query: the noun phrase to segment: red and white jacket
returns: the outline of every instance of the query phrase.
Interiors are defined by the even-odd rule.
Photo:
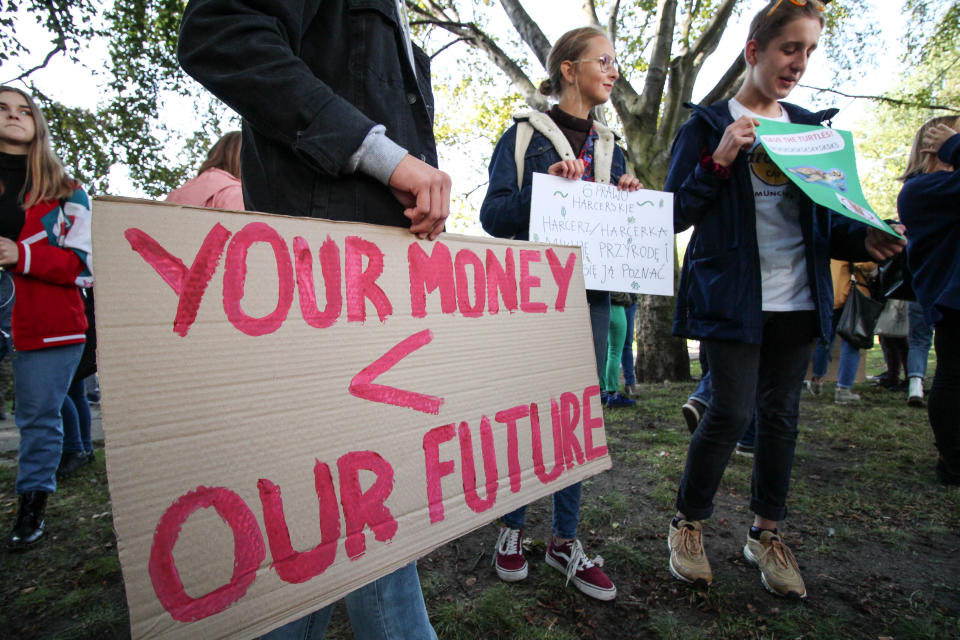
[[[12,317],[13,346],[18,350],[35,350],[85,342],[87,323],[80,287],[90,287],[93,283],[91,264],[91,210],[89,198],[79,185],[70,196],[62,200],[50,200],[37,203],[25,210],[24,225],[18,240],[19,258],[17,264],[9,268],[14,275],[15,299]]]

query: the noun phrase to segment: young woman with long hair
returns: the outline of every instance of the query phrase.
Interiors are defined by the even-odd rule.
[[[603,31],[591,26],[568,31],[555,42],[547,61],[549,77],[540,87],[541,94],[558,99],[558,103],[546,113],[526,112],[514,116],[517,123],[505,132],[496,146],[489,169],[490,181],[480,213],[481,223],[487,232],[496,237],[528,239],[533,173],[539,172],[574,180],[586,180],[614,184],[620,189],[635,190],[642,188],[637,178],[626,173],[624,152],[616,145],[614,133],[594,117],[595,108],[607,102],[619,73],[613,46]],[[589,596],[602,600],[612,600],[616,595],[616,588],[600,567],[587,557],[577,536],[582,484],[576,483],[554,494],[553,534],[547,546],[546,563],[567,575],[577,588]],[[528,569],[521,542],[525,518],[525,506],[503,517],[495,554],[495,568],[500,579],[510,582],[525,579]],[[610,296],[606,291],[588,291],[587,300],[589,305],[598,378],[603,376],[610,322]],[[523,155],[523,172],[518,178],[517,138],[520,125],[533,127],[533,131]]]
[[[17,517],[7,542],[8,549],[21,550],[39,541],[44,534],[46,497],[56,489],[56,473],[61,455],[63,436],[61,409],[83,349],[87,324],[80,288],[92,286],[90,223],[90,204],[87,194],[65,171],[51,148],[46,120],[30,95],[16,88],[0,86],[0,265],[13,274],[15,290],[12,324],[16,405],[15,418],[20,434],[16,491],[20,498]]]
[[[737,442],[757,409],[757,428],[750,506],[755,518],[742,552],[748,561],[760,567],[762,584],[775,595],[803,598],[807,592],[796,561],[777,528],[787,513],[786,502],[796,442],[799,398],[814,339],[832,332],[833,293],[829,265],[830,257],[859,261],[888,258],[901,250],[901,241],[814,204],[781,173],[758,144],[759,117],[817,126],[837,113],[832,109],[817,114],[783,101],[798,83],[816,49],[824,22],[821,1],[773,0],[753,18],[745,46],[746,78],[734,97],[709,106],[691,105],[694,112],[675,139],[665,190],[675,193],[674,220],[676,233],[694,226],[679,282],[674,335],[700,340],[710,365],[712,400],[692,437],[676,501],[677,512],[668,530],[670,572],[680,580],[707,585],[714,579],[703,545],[701,521],[711,517],[715,493]]]

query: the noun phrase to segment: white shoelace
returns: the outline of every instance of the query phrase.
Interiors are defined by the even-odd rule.
[[[497,542],[497,552],[503,555],[514,555],[519,553],[520,545],[520,530],[503,527],[500,531]]]
[[[571,550],[570,553],[570,559],[567,565],[566,576],[566,585],[573,578],[580,569],[588,569],[596,566],[603,567],[603,561],[602,557],[598,555],[592,560],[588,558],[584,551],[580,541],[577,539],[570,543]]]

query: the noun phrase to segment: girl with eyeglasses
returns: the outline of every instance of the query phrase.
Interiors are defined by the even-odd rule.
[[[914,290],[928,322],[935,328],[936,371],[928,401],[928,414],[939,456],[935,469],[938,480],[944,485],[960,485],[960,253],[960,117],[936,117],[923,125],[916,134],[906,170],[900,179],[904,181],[897,203],[900,219],[906,226],[908,235],[907,258]]]
[[[783,101],[797,85],[818,45],[823,24],[822,3],[778,0],[769,3],[753,18],[743,55],[747,64],[745,80],[733,98],[709,106],[689,105],[694,112],[675,138],[665,190],[673,192],[675,233],[694,227],[684,260],[678,290],[674,334],[699,340],[710,364],[712,400],[691,440],[676,502],[677,512],[668,529],[669,571],[680,580],[705,586],[714,580],[702,539],[702,521],[712,516],[715,495],[733,450],[757,409],[758,416],[750,504],[754,519],[742,550],[747,561],[759,567],[763,586],[777,596],[804,598],[808,594],[796,560],[777,527],[787,514],[786,501],[794,456],[800,393],[815,337],[832,333],[833,292],[829,266],[831,257],[852,261],[882,260],[902,250],[902,241],[820,207],[789,182],[758,143],[759,117],[817,126],[838,113],[835,109],[814,113]]]
[[[84,346],[87,323],[80,288],[92,286],[89,198],[77,182],[68,176],[51,148],[48,128],[43,115],[31,97],[19,89],[0,86],[0,265],[13,274],[15,290],[12,324],[16,405],[15,420],[20,433],[16,491],[19,496],[18,514],[6,544],[11,551],[23,550],[39,541],[45,532],[44,514],[48,495],[56,489],[56,477],[63,441],[61,410]]]
[[[545,113],[525,112],[515,115],[516,123],[503,134],[494,151],[489,170],[489,186],[479,215],[485,231],[496,237],[528,239],[533,172],[539,172],[574,180],[584,180],[615,184],[619,189],[632,191],[643,188],[637,178],[626,173],[624,152],[616,145],[614,133],[595,117],[596,108],[608,101],[614,84],[619,76],[613,45],[602,30],[592,27],[584,27],[567,32],[556,41],[547,60],[548,79],[541,84],[540,91],[545,96],[557,98],[559,102]],[[582,484],[577,483],[554,494],[552,536],[547,546],[546,562],[566,575],[580,591],[596,599],[613,600],[617,589],[598,565],[587,557],[577,536]],[[495,569],[502,580],[512,582],[524,579],[529,571],[522,549],[522,532],[525,522],[525,506],[503,517],[495,553]],[[587,290],[587,300],[589,304],[598,378],[603,376],[611,314],[610,297],[607,292]]]

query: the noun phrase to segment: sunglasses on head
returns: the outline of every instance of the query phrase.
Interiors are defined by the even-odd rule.
[[[825,11],[826,5],[830,0],[789,0],[792,4],[799,6],[804,6],[808,4],[808,2],[821,12]],[[777,0],[776,4],[771,8],[767,15],[768,17],[782,4],[783,0]]]

